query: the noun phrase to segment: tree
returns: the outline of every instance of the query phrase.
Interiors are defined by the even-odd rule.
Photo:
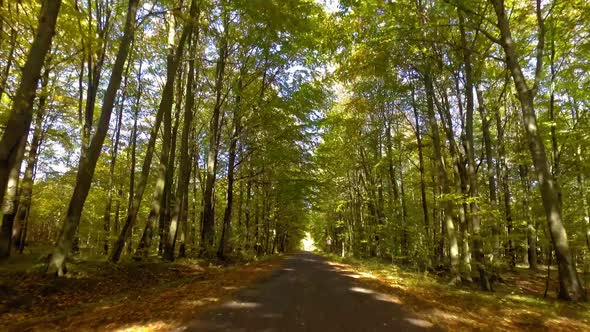
[[[10,175],[15,166],[20,163],[18,150],[21,143],[26,136],[29,130],[33,115],[33,102],[36,95],[37,85],[41,75],[41,71],[50,48],[53,37],[58,14],[61,4],[61,0],[46,0],[43,4],[39,18],[36,34],[23,69],[22,78],[15,95],[11,112],[0,142],[0,202],[3,202]]]
[[[506,54],[507,66],[511,73],[515,84],[523,116],[523,123],[529,148],[539,183],[545,212],[552,241],[555,249],[559,271],[560,291],[559,298],[578,300],[585,297],[585,293],[580,284],[575,266],[575,262],[572,258],[569,247],[566,230],[563,225],[562,216],[562,208],[559,198],[559,185],[556,178],[551,174],[543,140],[538,126],[534,103],[534,97],[538,90],[539,83],[543,74],[543,65],[545,33],[545,20],[541,0],[536,1],[536,13],[538,28],[535,76],[533,85],[529,87],[520,64],[519,55],[515,48],[508,18],[503,0],[490,0],[494,8],[497,18],[497,25],[501,36],[499,42]]]
[[[89,192],[94,171],[108,130],[111,114],[115,103],[116,95],[121,83],[125,63],[129,53],[130,46],[135,34],[135,20],[137,8],[139,0],[129,0],[123,36],[104,97],[101,112],[96,131],[88,148],[86,155],[82,155],[79,165],[73,194],[69,204],[67,213],[54,251],[48,267],[48,271],[54,270],[60,276],[64,275],[67,271],[65,265],[66,259],[70,253],[74,237],[79,224],[84,204]]]

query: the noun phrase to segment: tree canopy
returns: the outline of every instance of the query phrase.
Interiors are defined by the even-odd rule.
[[[224,260],[295,251],[309,235],[321,250],[343,256],[384,259],[422,270],[442,271],[452,283],[475,282],[481,290],[492,291],[499,274],[523,264],[533,270],[556,263],[559,273],[559,298],[570,300],[586,299],[580,272],[590,270],[590,216],[587,177],[590,170],[587,151],[590,144],[588,77],[590,4],[580,0],[361,0],[320,1],[310,0],[85,0],[0,0],[0,187],[2,206],[0,255],[4,258],[36,245],[48,245],[47,273],[67,274],[67,262],[80,255],[98,256],[115,263],[123,259],[142,261],[159,257],[168,262],[186,256]]]

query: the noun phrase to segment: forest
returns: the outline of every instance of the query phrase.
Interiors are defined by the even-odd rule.
[[[519,328],[590,329],[586,290],[590,281],[590,159],[590,97],[585,93],[590,87],[590,3],[584,0],[0,0],[0,297],[0,321],[11,321],[11,329],[36,328],[42,307],[54,329],[65,329],[63,317],[55,319],[51,304],[78,297],[75,307],[103,292],[143,294],[142,288],[162,287],[180,297],[179,279],[199,297],[215,299],[234,294],[228,290],[257,283],[260,277],[281,269],[283,261],[325,262],[352,269],[394,269],[398,277],[433,282],[432,292],[479,297],[477,301],[501,301],[503,294],[524,294],[520,305],[542,302],[552,314],[569,319],[566,326],[535,321]],[[89,328],[103,330],[134,326],[130,320],[113,327],[87,318],[69,324],[72,330]],[[474,324],[443,319],[434,323],[441,328],[481,329]],[[309,247],[309,243],[320,256],[289,256]],[[194,282],[204,278],[220,285],[203,288]],[[147,329],[172,329],[173,325],[149,325]],[[544,316],[539,304],[537,320]]]

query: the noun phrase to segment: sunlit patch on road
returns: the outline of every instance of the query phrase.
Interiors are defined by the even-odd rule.
[[[366,294],[373,294],[374,292],[372,290],[360,287],[351,287],[350,290],[354,292]]]
[[[414,325],[417,326],[425,328],[429,328],[434,326],[432,323],[425,320],[419,319],[409,318],[405,318],[405,320]]]
[[[403,302],[396,296],[391,295],[382,293],[377,293],[373,296],[376,300],[380,301],[392,303],[397,304],[402,304]]]
[[[260,306],[260,304],[259,303],[251,302],[229,301],[231,302],[224,303],[221,307],[236,309],[247,309],[256,308]]]

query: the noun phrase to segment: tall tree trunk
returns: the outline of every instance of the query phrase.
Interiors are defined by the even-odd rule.
[[[181,221],[183,212],[186,208],[190,178],[191,169],[189,151],[189,138],[192,131],[194,100],[197,86],[196,85],[197,81],[195,68],[196,62],[196,49],[199,36],[198,30],[193,35],[191,23],[191,37],[193,37],[190,44],[190,56],[187,82],[186,89],[186,99],[184,107],[183,130],[181,136],[179,176],[177,183],[177,188],[175,197],[174,208],[171,218],[164,249],[163,258],[169,261],[173,261],[179,221]],[[198,10],[196,6],[196,0],[193,0],[191,6],[191,18],[198,18]]]
[[[249,173],[248,180],[246,186],[246,199],[244,216],[245,222],[245,247],[244,245],[246,251],[250,249],[250,237],[251,229],[250,231],[251,217],[251,212],[252,206],[251,208],[252,194],[252,187],[253,167],[250,162],[249,169]]]
[[[182,105],[181,101],[184,88],[183,83],[184,68],[181,67],[176,89],[177,92],[174,116],[174,124],[170,123],[171,118],[164,117],[163,151],[167,150],[166,159],[167,157],[167,163],[164,186],[164,190],[162,195],[161,212],[159,215],[159,237],[158,254],[163,256],[169,233],[169,229],[173,212],[175,200],[175,192],[173,191],[175,175],[177,135],[180,122],[180,115],[182,111]],[[179,201],[179,205],[182,201],[182,200]]]
[[[398,163],[400,184],[400,194],[401,216],[401,221],[404,226],[402,233],[402,244],[406,252],[410,251],[409,250],[409,246],[410,236],[407,223],[408,218],[406,198],[404,180],[404,171],[402,161],[402,156],[400,155],[398,159]]]
[[[587,195],[586,178],[583,169],[584,164],[585,166],[585,159],[583,155],[583,150],[581,142],[582,141],[578,141],[576,149],[576,155],[579,171],[577,178],[577,187],[579,198],[581,202],[583,215],[582,220],[584,224],[584,231],[586,242],[586,246],[590,254],[590,212],[588,199]],[[576,104],[575,109],[573,115],[573,119],[574,123],[578,123],[580,120],[579,111]]]
[[[509,238],[508,241],[508,254],[511,266],[516,266],[516,255],[514,243],[512,239],[513,224],[511,202],[510,183],[509,181],[507,160],[505,151],[504,136],[504,125],[502,122],[502,116],[500,113],[500,108],[496,107],[495,115],[497,138],[497,155],[498,159],[497,168],[497,177],[500,181],[502,190],[504,210],[504,215],[506,223],[507,234]]]
[[[135,178],[137,158],[137,146],[138,126],[138,122],[140,106],[140,102],[142,95],[143,91],[142,86],[142,78],[141,76],[143,61],[140,60],[138,71],[137,84],[135,98],[134,96],[135,101],[133,109],[133,126],[131,134],[131,152],[129,171],[130,176],[129,181],[129,194],[127,206],[128,210],[133,204],[133,201],[135,193]]]
[[[496,178],[491,136],[490,127],[490,123],[491,119],[486,109],[485,102],[483,95],[482,87],[477,86],[478,109],[482,123],[482,127],[487,176],[488,178],[488,188],[491,207],[494,211],[498,211],[497,183]],[[492,225],[493,245],[493,253],[492,260],[499,260],[501,247],[500,242],[500,228],[498,224]],[[512,241],[509,239],[509,247],[512,247]]]
[[[558,201],[559,205],[562,206],[562,194],[561,189],[558,183],[558,179],[560,176],[561,171],[560,162],[560,154],[557,136],[557,121],[555,111],[555,82],[557,75],[557,71],[555,63],[555,29],[553,19],[552,19],[550,51],[549,61],[550,59],[550,80],[549,84],[550,88],[549,112],[551,147],[551,158],[552,162],[551,167],[551,172],[556,185]]]
[[[4,47],[3,46],[4,36],[3,37],[4,31],[4,21],[2,20],[0,20],[0,48]],[[4,11],[4,0],[0,0],[0,10]],[[1,95],[0,98],[1,100]]]
[[[450,264],[451,273],[455,279],[459,279],[459,250],[454,221],[453,220],[453,203],[449,196],[451,194],[449,182],[447,175],[445,158],[442,153],[442,148],[437,120],[435,115],[434,106],[434,89],[430,69],[428,68],[423,72],[427,101],[427,114],[434,147],[435,158],[435,162],[438,174],[438,181],[442,189],[443,201],[442,203],[444,212],[444,227],[446,231],[449,242]]]
[[[361,175],[361,182],[369,198],[366,204],[371,217],[371,224],[373,241],[369,243],[370,253],[371,257],[376,257],[379,241],[379,237],[377,231],[380,217],[379,213],[379,209],[377,206],[377,198],[375,181],[369,165],[364,147],[361,145],[359,148],[359,153],[361,157],[361,165],[364,176]],[[408,248],[403,242],[403,236],[405,225],[401,223],[402,239],[401,243],[403,251]],[[407,256],[407,252],[402,252],[402,256]]]
[[[241,103],[243,84],[242,78],[244,74],[243,71],[238,78],[236,96],[232,122],[233,126],[233,132],[230,141],[228,153],[227,180],[228,178],[227,191],[227,202],[223,221],[219,247],[218,246],[217,257],[222,260],[225,259],[225,252],[230,231],[233,205],[233,196],[234,178],[237,142],[241,131]]]
[[[0,141],[0,202],[4,202],[4,197],[9,180],[11,172],[18,162],[18,152],[19,146],[24,137],[25,141],[29,130],[33,115],[33,103],[45,58],[49,51],[54,33],[56,21],[61,4],[61,0],[45,0],[42,7],[36,34],[22,71],[22,79],[14,96],[13,101],[12,108],[6,123],[6,129],[2,134]]]
[[[13,228],[15,215],[17,211],[19,186],[19,181],[21,165],[25,150],[26,143],[26,135],[22,139],[17,152],[17,161],[10,173],[7,190],[2,205],[2,223],[0,229],[0,259],[10,256],[12,244]]]
[[[186,257],[186,237],[190,235],[190,231],[188,223],[189,201],[188,197],[189,195],[188,185],[183,197],[182,209],[180,213],[180,230],[181,232],[179,238],[179,244],[178,257],[182,258]]]
[[[102,43],[101,47],[94,52],[92,48],[92,43],[90,35],[95,33],[92,30],[92,4],[90,0],[88,2],[88,39],[84,48],[84,52],[87,57],[87,80],[86,103],[84,112],[82,132],[81,159],[86,158],[87,149],[88,149],[92,135],[92,131],[94,119],[94,113],[102,71],[108,47],[108,38],[110,15],[109,1],[104,4],[108,7],[103,9],[99,1],[96,2],[96,28],[97,40]],[[83,70],[82,68],[80,77],[82,78]]]
[[[465,149],[459,147],[454,135],[453,126],[450,110],[449,96],[444,89],[442,92],[442,102],[438,102],[436,98],[434,100],[442,120],[442,126],[448,141],[449,150],[453,164],[453,170],[456,183],[463,200],[458,206],[459,222],[458,226],[461,236],[461,268],[462,278],[466,281],[472,282],[471,271],[471,248],[469,243],[471,232],[471,226],[467,221],[467,216],[468,206],[465,199],[468,195],[468,177],[466,163]],[[457,83],[457,95],[459,112],[462,118],[464,113],[458,80]],[[464,121],[461,117],[461,123],[463,129],[464,127]]]
[[[583,220],[585,228],[585,234],[586,244],[589,251],[590,251],[590,214],[588,200],[586,192],[585,177],[583,173],[580,173],[577,178],[579,195],[580,195],[580,199],[582,203],[583,211]]]
[[[425,232],[427,240],[426,242],[429,251],[431,247],[430,225],[427,198],[426,193],[425,170],[421,129],[420,119],[417,107],[416,107],[414,87],[412,85],[412,106],[414,115],[415,125],[415,133],[418,152],[420,179],[420,185],[421,201],[422,211],[424,222]]]
[[[523,210],[526,222],[527,222],[527,229],[526,231],[528,248],[527,249],[527,254],[529,265],[530,270],[537,270],[537,233],[536,226],[531,213],[530,200],[530,184],[528,172],[529,166],[521,164],[519,167],[519,173],[521,178],[521,182],[523,187]]]
[[[485,291],[492,291],[491,286],[486,272],[485,261],[485,257],[481,232],[480,209],[477,200],[479,197],[475,157],[474,134],[474,98],[473,94],[474,82],[474,76],[472,70],[471,55],[471,51],[467,43],[467,38],[464,26],[464,17],[459,10],[459,17],[461,36],[461,43],[465,76],[466,115],[465,124],[465,139],[464,143],[466,148],[467,162],[467,171],[469,184],[470,212],[469,217],[471,221],[473,236],[473,249],[480,278],[480,288]]]
[[[238,207],[237,214],[237,228],[242,230],[243,226],[243,215],[244,193],[244,182],[240,180],[240,183],[238,191],[239,191],[238,202],[239,202],[237,206]],[[239,249],[243,249],[243,244],[242,239],[240,236]],[[241,147],[238,147],[238,151],[241,151]]]
[[[192,140],[193,144],[193,163],[192,161],[193,168],[192,175],[193,179],[192,194],[193,194],[192,199],[193,202],[192,207],[191,221],[193,229],[193,233],[190,240],[191,244],[191,252],[194,253],[198,250],[197,243],[197,237],[200,232],[200,222],[203,218],[199,218],[199,214],[203,212],[199,210],[198,197],[198,193],[199,169],[198,165],[199,153],[197,146],[197,135],[193,132],[194,136]]]
[[[205,186],[204,199],[203,226],[202,232],[201,253],[202,256],[213,256],[215,233],[214,192],[218,159],[219,137],[220,127],[221,109],[223,102],[223,89],[226,65],[228,53],[228,47],[229,13],[224,10],[223,14],[223,34],[219,43],[219,56],[216,67],[215,90],[215,102],[209,128],[209,146],[207,154],[207,173]]]
[[[68,208],[65,220],[58,239],[57,244],[48,267],[48,271],[55,269],[60,276],[66,274],[65,263],[66,259],[71,250],[74,236],[77,230],[85,201],[89,192],[97,162],[109,127],[109,124],[117,93],[120,87],[126,60],[130,51],[130,46],[135,34],[135,19],[139,0],[129,0],[124,31],[111,74],[108,86],[104,96],[100,117],[96,131],[91,141],[85,158],[81,158],[77,174],[75,187]]]
[[[103,220],[104,241],[103,242],[103,254],[108,256],[111,229],[110,225],[112,204],[114,185],[115,169],[119,146],[121,129],[123,117],[123,110],[126,97],[126,91],[129,74],[130,65],[132,61],[130,60],[127,66],[125,77],[122,90],[123,90],[118,109],[113,142],[112,144],[109,168],[109,178],[107,186],[107,198]]]
[[[255,255],[260,255],[261,251],[260,236],[260,204],[259,199],[256,199],[256,192],[261,193],[261,190],[259,185],[257,185],[255,189],[255,196],[254,194],[255,199],[254,220],[254,236],[253,241],[254,239],[254,244],[253,248],[254,248]]]
[[[13,27],[10,34],[10,46],[9,44],[10,49],[6,60],[6,64],[4,68],[0,74],[0,100],[2,100],[3,95],[6,91],[7,87],[7,82],[15,57],[15,53],[17,45],[17,38],[18,34],[17,29]],[[0,34],[4,33],[0,30]],[[0,21],[4,22],[4,20],[0,20]]]
[[[270,254],[270,247],[269,247],[271,235],[271,222],[272,224],[271,214],[274,207],[273,205],[273,201],[270,196],[271,195],[270,190],[270,186],[271,180],[270,182],[270,178],[268,182],[264,187],[264,195],[265,199],[263,205],[263,216],[264,239],[264,243],[263,250],[261,254]]]
[[[39,96],[38,108],[35,119],[35,125],[29,149],[29,153],[27,159],[27,164],[21,186],[21,190],[20,199],[16,216],[16,221],[17,229],[13,231],[13,238],[16,246],[20,251],[24,250],[24,231],[27,227],[28,218],[31,202],[33,187],[34,172],[37,164],[39,150],[43,137],[43,123],[46,113],[48,92],[47,87],[49,80],[49,70],[47,64],[42,78],[41,88],[41,92]]]
[[[167,233],[166,225],[169,224],[171,196],[174,177],[174,164],[176,140],[177,128],[181,109],[182,83],[182,77],[184,69],[180,62],[177,68],[179,77],[175,82],[175,87],[176,97],[172,91],[170,99],[176,100],[174,111],[174,126],[172,122],[172,110],[164,115],[163,122],[162,151],[160,157],[160,162],[158,178],[163,186],[161,191],[157,190],[152,205],[154,209],[157,203],[159,208],[151,210],[144,232],[147,242],[141,240],[139,246],[144,252],[150,248],[153,235],[151,228],[155,225],[155,220],[158,219],[158,233],[159,237],[158,254],[162,256]],[[170,21],[172,22],[169,26],[168,40],[170,52],[172,52],[175,39],[175,32],[176,28],[173,13],[169,13]],[[190,39],[189,33],[186,40]],[[185,25],[187,31],[189,25]],[[147,243],[148,247],[144,247]],[[136,255],[137,259],[140,256]]]
[[[566,229],[563,224],[561,205],[559,201],[559,190],[558,185],[551,173],[544,143],[538,127],[534,104],[534,97],[537,91],[542,72],[543,47],[544,39],[544,21],[541,9],[541,0],[537,0],[537,18],[539,29],[537,52],[537,65],[535,79],[535,84],[530,89],[519,62],[519,58],[513,41],[508,18],[503,0],[488,0],[493,4],[497,18],[497,23],[501,36],[500,42],[506,54],[507,65],[514,80],[523,115],[523,123],[533,163],[538,180],[547,221],[556,255],[559,274],[560,289],[559,298],[570,300],[577,300],[585,298],[585,293],[580,283],[573,259],[570,252]]]

